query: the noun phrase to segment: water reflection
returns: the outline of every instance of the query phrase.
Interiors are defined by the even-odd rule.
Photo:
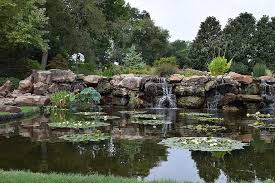
[[[5,170],[14,169],[20,169],[41,172],[50,172],[81,173],[85,174],[96,173],[108,175],[132,176],[147,180],[160,179],[168,179],[211,182],[220,182],[246,180],[247,181],[262,180],[275,178],[275,145],[274,140],[275,134],[267,131],[259,131],[247,126],[248,121],[243,115],[223,114],[217,113],[216,115],[225,117],[225,124],[228,129],[226,132],[214,134],[217,136],[223,136],[241,140],[250,143],[250,146],[244,149],[226,153],[190,151],[168,148],[158,144],[162,138],[177,136],[198,136],[203,135],[181,127],[185,125],[194,123],[193,121],[184,119],[179,115],[180,110],[151,110],[150,112],[165,114],[168,123],[159,127],[146,126],[130,123],[131,120],[128,115],[121,115],[117,111],[112,109],[111,111],[105,110],[111,115],[119,115],[121,119],[110,122],[111,126],[105,129],[107,133],[111,133],[112,137],[109,141],[102,143],[74,144],[62,142],[58,137],[73,132],[69,130],[51,130],[47,124],[50,121],[55,121],[69,118],[74,120],[75,116],[71,116],[65,112],[56,114],[44,115],[33,118],[0,125],[0,168]]]

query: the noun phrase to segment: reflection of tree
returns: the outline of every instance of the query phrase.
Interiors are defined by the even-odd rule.
[[[205,182],[215,182],[215,180],[219,177],[220,173],[220,171],[218,167],[216,167],[216,162],[214,157],[210,155],[212,154],[211,153],[205,152],[196,151],[192,151],[191,155],[193,160],[197,163],[196,164],[198,171],[200,177],[203,178]]]

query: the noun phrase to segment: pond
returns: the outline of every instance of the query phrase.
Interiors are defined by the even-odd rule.
[[[84,114],[72,114],[66,111],[56,111],[17,121],[0,124],[0,169],[9,170],[30,170],[34,172],[54,172],[71,173],[117,175],[127,177],[135,177],[141,180],[154,180],[167,179],[205,182],[247,181],[275,179],[275,144],[274,140],[275,134],[271,129],[258,129],[250,125],[254,122],[252,118],[246,117],[246,113],[229,113],[209,112],[212,119],[223,119],[221,124],[214,124],[215,128],[209,127],[213,124],[206,124],[204,120],[200,121],[188,114],[196,112],[207,112],[203,111],[170,110],[150,109],[141,111],[139,115],[134,112],[127,113],[125,108],[116,108],[102,107],[102,115],[110,115],[102,118],[102,122],[110,124],[97,128],[111,137],[101,142],[75,143],[62,140],[59,137],[77,132],[83,133],[93,131],[93,129],[80,129],[52,128],[47,124],[55,122],[70,120],[87,120]],[[205,152],[171,147],[160,144],[163,139],[174,137],[224,137],[248,143],[243,149],[228,152]],[[155,114],[152,118],[164,117],[163,123],[150,124],[138,123],[136,119],[149,117],[143,113]],[[94,120],[92,116],[89,120]]]

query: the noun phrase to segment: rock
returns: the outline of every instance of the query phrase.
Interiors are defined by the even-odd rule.
[[[20,81],[19,84],[18,91],[21,93],[29,93],[33,91],[33,78],[34,77],[30,76],[24,80]]]
[[[52,79],[53,82],[64,83],[69,83],[74,82],[76,78],[76,73],[75,75],[72,71],[68,70],[52,69],[50,70]]]
[[[87,85],[81,81],[76,81],[72,83],[70,88],[71,90],[72,91],[76,93],[76,92],[80,92],[87,87]]]
[[[33,81],[34,83],[38,83],[40,82],[46,84],[51,84],[52,82],[52,76],[50,71],[34,71],[32,75],[33,75]]]
[[[99,83],[100,82],[103,80],[106,80],[107,78],[102,76],[94,75],[87,75],[89,76],[85,76],[83,79],[83,80],[86,84],[91,86],[96,87]]]
[[[37,82],[39,83],[35,83],[33,86],[34,89],[33,92],[35,95],[44,95],[48,93],[48,86],[49,88],[48,84],[46,84],[42,82]]]
[[[61,91],[72,91],[72,86],[71,84],[61,83],[53,83],[48,89],[49,94],[50,93],[53,93]]]
[[[261,82],[265,82],[269,84],[275,84],[275,78],[274,78],[270,76],[260,76],[262,77],[258,78]]]
[[[163,94],[162,84],[161,83],[157,83],[149,82],[145,84],[145,87],[144,92],[146,96],[152,97],[164,95]]]
[[[174,89],[174,94],[177,96],[203,96],[201,97],[205,96],[205,91],[204,87],[200,86],[201,85],[187,86],[183,86],[179,85],[181,86],[176,86],[175,91]]]
[[[157,84],[161,83],[162,78],[157,76],[146,76],[141,79],[140,90],[143,91],[145,90],[145,85],[148,83],[159,83]]]
[[[252,83],[253,81],[253,80],[252,76],[248,75],[243,75],[233,72],[231,72],[225,77],[228,78],[238,81],[238,82],[243,84],[247,84],[247,85]]]
[[[189,85],[194,84],[203,85],[207,82],[210,81],[210,77],[208,76],[190,76],[192,77],[187,77],[183,78],[182,83],[183,84]]]
[[[0,104],[3,105],[8,105],[12,106],[16,105],[15,100],[14,98],[0,98]]]
[[[15,103],[18,105],[31,105],[35,106],[33,105],[39,106],[46,105],[50,103],[50,98],[47,96],[31,95],[21,95],[23,96],[19,96],[15,99]]]
[[[10,92],[12,85],[11,80],[10,82],[9,80],[5,82],[0,88],[0,96],[4,96],[4,97],[8,95]]]
[[[245,102],[258,103],[262,101],[263,100],[261,96],[259,95],[245,95],[241,94],[237,96],[238,100]]]
[[[189,96],[187,97],[182,97],[178,98],[177,103],[178,107],[185,108],[189,108],[198,109],[202,107],[204,103],[205,99],[202,97],[197,97]]]
[[[216,80],[212,80],[208,82],[207,82],[205,86],[205,91],[207,92],[217,87],[218,83]]]
[[[21,112],[21,108],[16,106],[4,105],[0,105],[0,112],[4,112],[15,113],[20,113]]]
[[[129,91],[125,88],[115,88],[112,93],[113,96],[118,96],[122,97],[129,96]]]
[[[223,106],[222,108],[224,112],[237,112],[241,110],[235,106]]]
[[[114,104],[112,105],[123,106],[127,106],[129,102],[129,99],[125,97],[113,97],[112,103]]]
[[[183,79],[185,77],[179,74],[172,74],[174,75],[170,76],[169,80],[168,78],[169,83],[180,83]]]
[[[225,106],[229,104],[234,103],[237,99],[237,95],[236,95],[232,93],[227,93],[222,99],[220,102],[220,106]]]
[[[129,76],[124,78],[123,79],[123,80],[119,82],[118,86],[119,85],[121,87],[126,88],[130,90],[139,90],[139,89],[141,82],[142,77],[141,79],[141,77]]]
[[[135,75],[133,74],[120,74],[122,75],[117,75],[113,76],[110,82],[113,86],[117,86],[116,87],[120,85],[122,80],[125,78],[130,77],[135,77]]]
[[[99,83],[97,86],[96,89],[101,95],[107,95],[112,93],[113,89],[113,88],[109,81],[105,80],[100,82]]]
[[[245,88],[245,94],[250,95],[259,95],[260,94],[260,90],[259,85],[255,84],[257,83],[253,83],[251,84],[246,87]]]

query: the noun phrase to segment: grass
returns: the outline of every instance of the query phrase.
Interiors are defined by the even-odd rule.
[[[12,113],[8,112],[0,112],[0,116],[6,115],[10,115]]]
[[[90,175],[86,176],[77,174],[66,174],[68,175],[63,174],[49,173],[51,174],[35,173],[28,172],[22,171],[6,171],[0,170],[0,183],[38,183],[36,182],[43,183],[144,183],[143,181],[139,181],[135,179],[131,178],[126,178],[110,176],[94,175]],[[149,182],[145,182],[148,183],[175,183],[177,182],[169,181],[153,181]]]

